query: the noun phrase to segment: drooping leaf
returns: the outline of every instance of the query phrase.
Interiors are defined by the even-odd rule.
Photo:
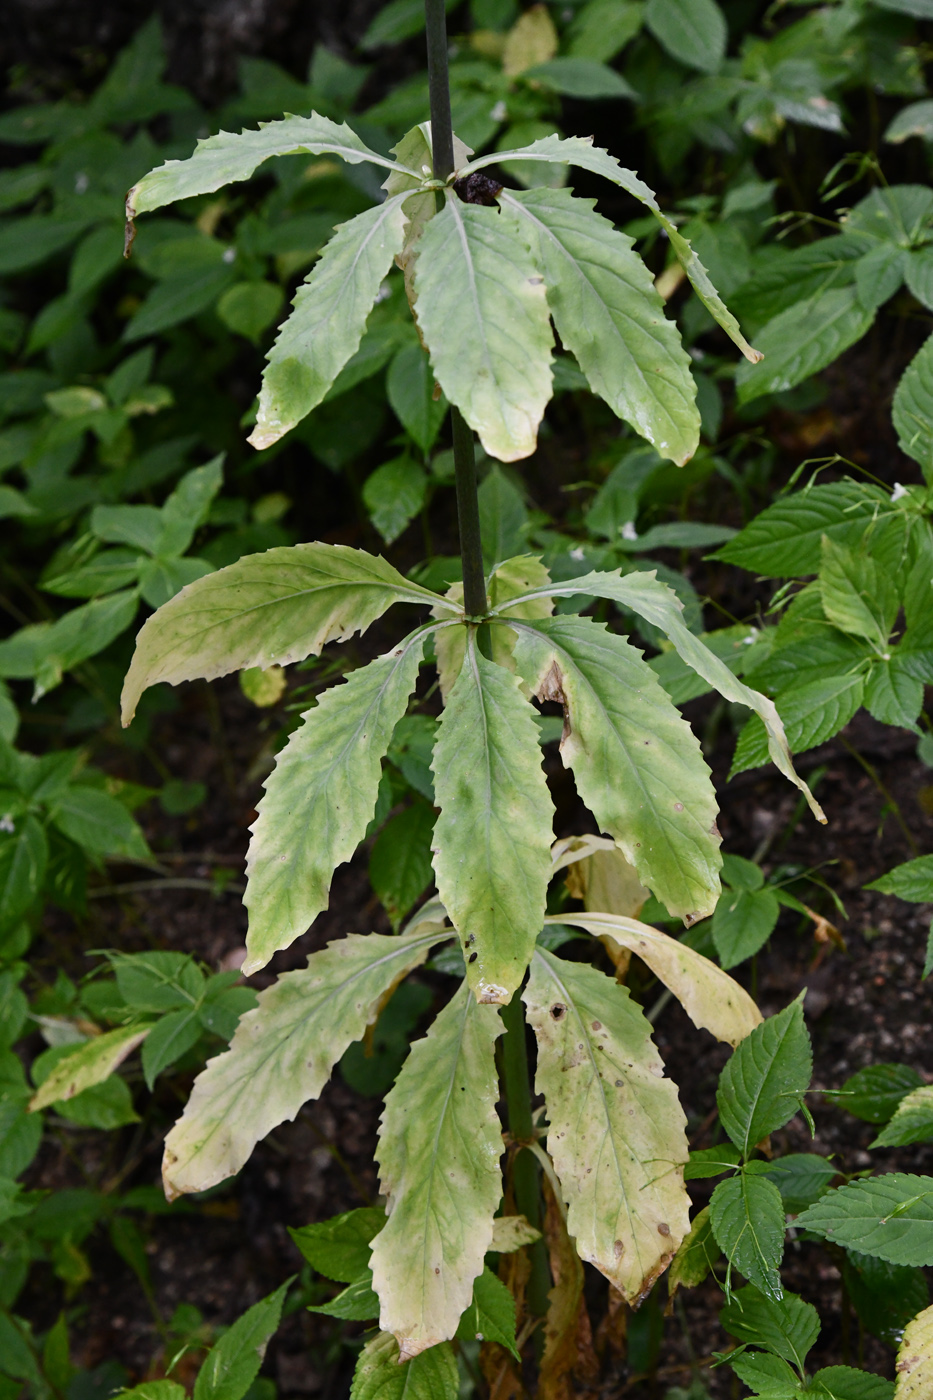
[[[718,1039],[735,1046],[761,1023],[761,1016],[755,1003],[742,987],[712,962],[688,946],[648,925],[627,917],[593,913],[566,912],[558,916],[561,921],[583,927],[595,936],[608,939],[636,954],[678,999],[695,1025],[708,1030]]]
[[[510,1253],[541,1238],[541,1231],[532,1226],[523,1215],[498,1216],[494,1222],[491,1251],[501,1253]]]
[[[766,728],[771,759],[788,780],[803,792],[811,809],[819,821],[826,820],[806,784],[795,773],[780,717],[772,701],[741,682],[723,661],[690,632],[683,620],[683,605],[672,590],[657,580],[654,573],[637,571],[623,577],[617,572],[594,572],[572,580],[548,585],[547,592],[552,597],[569,597],[581,594],[608,598],[641,617],[667,635],[680,657],[726,699],[748,706],[760,717]],[[529,601],[538,594],[530,591],[520,602]]]
[[[918,462],[927,481],[933,480],[933,338],[927,340],[910,363],[899,381],[893,400],[892,415],[901,450]]]
[[[899,607],[899,599],[893,583],[866,552],[849,549],[827,538],[822,543],[819,583],[823,611],[831,623],[847,634],[867,640],[880,652],[884,650]]]
[[[370,150],[349,127],[313,113],[308,117],[288,115],[283,120],[265,123],[258,131],[245,131],[239,134],[223,132],[198,141],[194,155],[183,161],[171,160],[148,174],[129,191],[126,210],[128,219],[178,200],[214,191],[233,182],[248,179],[262,162],[276,156],[299,154],[334,154],[351,164],[367,161],[392,170],[403,169],[398,163]]]
[[[327,904],[331,879],[337,865],[351,858],[374,814],[382,760],[416,683],[426,633],[416,632],[386,655],[352,673],[344,684],[327,689],[280,752],[258,808],[247,860],[248,885],[244,901],[251,912],[244,973],[248,976],[304,932]]]
[[[896,1365],[897,1377],[894,1400],[924,1400],[933,1382],[933,1306],[924,1310],[908,1324],[899,1348]]]
[[[253,1306],[230,1327],[210,1351],[198,1374],[194,1389],[194,1400],[241,1400],[256,1378],[269,1340],[278,1328],[285,1296],[290,1285],[289,1279],[277,1291]]]
[[[933,1178],[903,1173],[891,1173],[882,1176],[851,1182],[827,1194],[797,1218],[797,1225],[842,1245],[896,1264],[925,1267],[933,1262]]]
[[[479,1000],[504,1003],[521,982],[543,920],[547,884],[550,877],[551,811],[531,704],[521,695],[518,679],[481,654],[471,635],[460,677],[451,691],[441,719],[433,761],[436,800],[441,810],[434,832],[435,869],[439,896],[461,937],[469,983]]]
[[[229,1050],[211,1060],[196,1081],[184,1113],[166,1138],[162,1177],[170,1200],[186,1192],[204,1190],[239,1171],[260,1139],[281,1122],[293,1118],[305,1101],[317,1097],[344,1051],[376,1018],[387,992],[405,975],[424,960],[431,945],[445,937],[436,927],[397,936],[350,935],[311,955],[305,970],[287,973],[259,995],[259,1005],[241,1017]]]
[[[501,1127],[494,1107],[499,1093],[493,1046],[503,1027],[495,1007],[478,1005],[464,982],[423,1039],[416,1042],[387,1100],[380,1126],[379,1164],[381,1188],[387,1199],[387,1224],[374,1241],[371,1259],[374,1287],[381,1301],[380,1327],[396,1336],[403,1356],[414,1356],[453,1336],[473,1293],[473,1280],[482,1272],[484,1255],[491,1245],[494,1214],[502,1193],[499,1159],[502,1150]]]
[[[783,1203],[777,1188],[762,1176],[741,1172],[717,1184],[710,1201],[710,1220],[714,1235],[728,1262],[737,1269],[768,1298],[777,1301],[783,1297],[779,1269],[784,1247],[785,1219]]]
[[[860,302],[855,286],[824,291],[812,298],[799,302],[780,314],[759,332],[756,338],[763,349],[761,362],[741,365],[736,374],[737,398],[740,405],[762,395],[782,392],[794,387],[824,368],[867,333],[874,319],[875,309],[866,309]]]
[[[515,1300],[506,1286],[487,1266],[474,1282],[473,1297],[459,1324],[456,1336],[462,1340],[478,1339],[503,1346],[512,1353],[516,1360],[520,1359],[516,1346],[516,1313]]]
[[[797,685],[777,697],[788,743],[794,752],[799,754],[825,742],[846,726],[861,705],[865,688],[864,677],[857,672],[846,671],[818,680]],[[768,761],[768,736],[759,715],[753,715],[743,728],[736,746],[730,776],[761,766]]]
[[[681,1168],[687,1157],[684,1116],[673,1084],[666,1079],[645,1018],[624,987],[587,965],[563,961],[539,948],[523,998],[538,1044],[536,1089],[545,1095],[549,1125],[547,1144],[568,1206],[567,1227],[583,1260],[593,1263],[631,1303],[641,1299],[673,1257],[689,1229],[688,1204]]]
[[[516,150],[494,152],[470,162],[458,171],[461,177],[486,166],[516,159],[571,164],[607,178],[649,208],[666,233],[673,249],[695,291],[712,316],[754,365],[762,355],[750,346],[742,335],[736,318],[729,312],[712,283],[705,268],[687,240],[661,210],[651,189],[630,170],[625,168],[605,150],[594,146],[592,137],[565,138],[550,134]]]
[[[719,839],[715,824],[718,808],[698,741],[638,652],[624,639],[589,619],[566,616],[517,625],[516,663],[529,688],[541,698],[563,702],[566,720],[560,755],[573,770],[580,795],[593,812],[600,829],[613,837],[642,880],[675,913],[690,923],[712,911],[718,896]]]
[[[130,1025],[92,1037],[79,1045],[58,1063],[30,1101],[29,1108],[33,1113],[52,1103],[71,1099],[86,1089],[107,1079],[124,1059],[144,1041],[149,1031],[149,1026]]]
[[[534,452],[539,424],[552,390],[550,366],[552,339],[543,279],[530,254],[517,217],[508,211],[461,203],[454,195],[426,227],[419,246],[415,275],[419,323],[430,352],[433,371],[449,401],[457,406],[489,455],[508,462],[524,458]]]
[[[457,1363],[453,1350],[447,1343],[430,1348],[401,1365],[398,1343],[391,1334],[381,1332],[366,1344],[358,1359],[350,1393],[350,1400],[458,1400],[460,1390]]]
[[[594,210],[595,201],[575,198],[566,190],[541,189],[499,196],[502,206],[516,211],[544,274],[548,303],[563,345],[575,355],[593,390],[662,454],[682,466],[696,451],[700,426],[689,359],[674,324],[666,320],[663,303],[641,258],[632,251],[634,243]]]
[[[327,1303],[308,1307],[308,1311],[348,1321],[374,1321],[379,1315],[379,1300],[372,1288],[372,1272],[367,1268],[362,1276],[350,1284]]]
[[[148,620],[139,633],[122,698],[124,724],[132,718],[138,698],[147,687],[162,680],[172,684],[199,677],[211,678],[256,666],[285,665],[318,653],[327,641],[344,639],[366,628],[396,600],[439,607],[455,614],[456,607],[403,577],[382,558],[345,546],[317,542],[270,549],[262,554],[248,556],[189,585]]]
[[[737,1048],[721,1074],[717,1096],[721,1122],[729,1136],[745,1157],[770,1133],[788,1122],[798,1110],[802,1096],[808,1089],[812,1072],[812,1055],[809,1038],[804,1024],[802,1005],[799,998],[783,1011],[769,1018],[747,1036]]]
[[[293,308],[268,355],[259,401],[256,425],[248,440],[259,451],[272,445],[322,401],[346,363],[359,348],[368,315],[396,255],[401,252],[405,235],[404,195],[397,195],[337,226],[337,232],[295,296]]]
[[[720,1313],[721,1324],[741,1342],[766,1348],[792,1365],[803,1375],[806,1357],[820,1332],[820,1323],[817,1309],[794,1294],[785,1292],[781,1301],[768,1299],[752,1285],[733,1294]]]

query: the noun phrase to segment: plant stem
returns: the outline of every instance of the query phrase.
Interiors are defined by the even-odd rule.
[[[467,617],[480,618],[486,615],[487,603],[481,544],[473,434],[456,407],[451,406],[451,417],[458,517],[463,568],[464,608]],[[444,0],[425,0],[427,47],[434,177],[445,181],[454,169],[453,137],[451,119],[447,57],[446,15]],[[437,190],[438,210],[443,208],[445,200],[444,191]]]
[[[501,1013],[506,1029],[502,1044],[502,1072],[508,1115],[508,1129],[517,1144],[532,1143],[534,1133],[525,1029],[524,1009],[517,991]],[[532,1152],[519,1147],[512,1159],[512,1175],[514,1196],[517,1209],[536,1228],[541,1229],[541,1196],[538,1178],[538,1167]],[[543,1238],[530,1247],[531,1272],[527,1293],[529,1312],[541,1317],[547,1313],[550,1282],[546,1249]]]

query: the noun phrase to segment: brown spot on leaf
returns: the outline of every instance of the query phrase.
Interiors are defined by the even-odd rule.
[[[665,1237],[669,1236],[671,1232],[670,1227],[666,1222],[660,1222],[657,1226],[657,1230],[659,1234]]]

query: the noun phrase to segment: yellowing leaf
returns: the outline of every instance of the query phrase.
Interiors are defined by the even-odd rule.
[[[535,450],[538,427],[553,389],[550,364],[553,341],[543,279],[530,253],[516,217],[505,210],[464,203],[451,194],[444,210],[429,222],[418,246],[415,276],[419,323],[436,377],[449,401],[457,406],[489,455],[508,462],[527,457]]]
[[[259,1005],[241,1017],[229,1049],[211,1060],[196,1080],[186,1110],[166,1138],[162,1177],[169,1200],[187,1192],[204,1190],[239,1171],[260,1139],[280,1123],[293,1118],[304,1103],[318,1095],[349,1044],[361,1038],[378,1013],[387,992],[425,958],[431,945],[445,936],[436,929],[395,936],[351,935],[310,956],[306,969],[287,973],[259,995]]]
[[[538,64],[552,59],[557,52],[559,40],[556,29],[546,6],[539,3],[524,11],[507,34],[502,58],[503,70],[507,76],[513,77]]]
[[[318,542],[277,548],[244,558],[189,585],[151,616],[137,636],[135,653],[124,684],[122,703],[124,725],[132,719],[140,695],[149,686],[161,681],[173,684],[200,677],[212,679],[236,670],[289,664],[319,653],[327,641],[344,639],[365,629],[395,601],[457,609],[404,577],[383,559],[346,546]]]
[[[552,809],[542,768],[532,706],[521,694],[517,678],[481,655],[471,635],[462,671],[442,715],[432,763],[439,815],[434,832],[435,869],[439,896],[459,933],[471,988],[480,1001],[505,1003],[521,982],[542,923],[551,863]]]
[[[257,707],[264,708],[273,706],[281,699],[286,687],[286,679],[284,669],[280,666],[274,665],[266,669],[255,667],[242,671],[240,675],[240,687],[243,692]]]
[[[672,937],[634,919],[598,913],[563,913],[558,917],[544,921],[566,923],[582,927],[595,936],[612,941],[638,955],[681,1003],[694,1025],[708,1030],[718,1039],[735,1046],[761,1022],[761,1015],[755,1003],[737,982],[708,959]]]
[[[375,809],[383,757],[415,686],[426,632],[420,630],[383,657],[352,673],[345,683],[324,691],[317,705],[303,715],[303,724],[291,735],[267,781],[252,832],[247,864],[248,885],[244,901],[251,912],[244,974],[251,975],[304,932],[327,904],[331,879],[337,865],[351,858],[364,836]]]
[[[539,596],[512,609],[508,605],[508,600],[536,588],[545,588],[550,581],[550,573],[540,560],[532,556],[518,556],[497,566],[487,580],[487,595],[490,607],[501,607],[503,617],[541,618],[553,614],[553,602],[547,597]],[[446,628],[436,636],[435,646],[441,691],[445,701],[461,672],[466,643],[465,628]],[[515,635],[506,628],[495,628],[490,631],[491,659],[511,672],[515,671],[514,654]],[[463,584],[455,582],[447,591],[446,598],[463,607]]]
[[[896,1368],[897,1377],[894,1396],[894,1400],[927,1400],[933,1390],[933,1307],[929,1307],[916,1316],[905,1329],[897,1357]]]
[[[539,1046],[535,1088],[545,1096],[549,1125],[547,1142],[568,1208],[568,1229],[582,1258],[595,1265],[631,1303],[637,1304],[670,1261],[689,1230],[687,1193],[683,1183],[683,1166],[688,1157],[684,1114],[651,1039],[651,1027],[624,987],[589,966],[564,961],[538,949],[523,998]]]
[[[151,1026],[130,1025],[92,1037],[78,1046],[57,1064],[29,1103],[29,1110],[35,1112],[56,1102],[71,1099],[86,1089],[107,1079],[125,1058],[145,1040]]]
[[[493,1046],[503,1027],[495,1007],[478,1005],[464,982],[423,1039],[416,1042],[386,1102],[380,1128],[379,1160],[381,1189],[387,1198],[387,1224],[375,1239],[371,1259],[373,1286],[381,1302],[380,1327],[396,1336],[403,1356],[413,1356],[455,1335],[461,1315],[472,1300],[473,1280],[482,1272],[484,1255],[491,1246],[494,1214],[501,1196],[501,1128],[495,1107],[499,1092]]]
[[[493,1224],[492,1241],[490,1247],[491,1251],[501,1253],[510,1253],[541,1238],[541,1232],[530,1224],[523,1215],[497,1217]]]

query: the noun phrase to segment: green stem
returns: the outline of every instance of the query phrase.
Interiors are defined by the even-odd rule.
[[[534,1132],[525,1028],[524,1009],[517,991],[501,1012],[506,1029],[502,1044],[502,1072],[508,1116],[508,1129],[517,1144],[532,1143]],[[532,1151],[519,1148],[512,1159],[513,1189],[517,1210],[537,1229],[541,1228],[541,1197],[537,1164]],[[545,1243],[542,1238],[530,1247],[531,1272],[527,1294],[529,1311],[536,1316],[545,1316],[548,1310],[549,1272]]]
[[[486,615],[487,603],[481,543],[473,434],[456,407],[452,405],[451,417],[458,516],[463,567],[464,609],[467,617],[480,618]],[[433,170],[435,178],[445,180],[454,172],[454,159],[448,75],[445,0],[425,0],[427,48],[432,138]],[[438,211],[444,207],[445,193],[437,190]]]

